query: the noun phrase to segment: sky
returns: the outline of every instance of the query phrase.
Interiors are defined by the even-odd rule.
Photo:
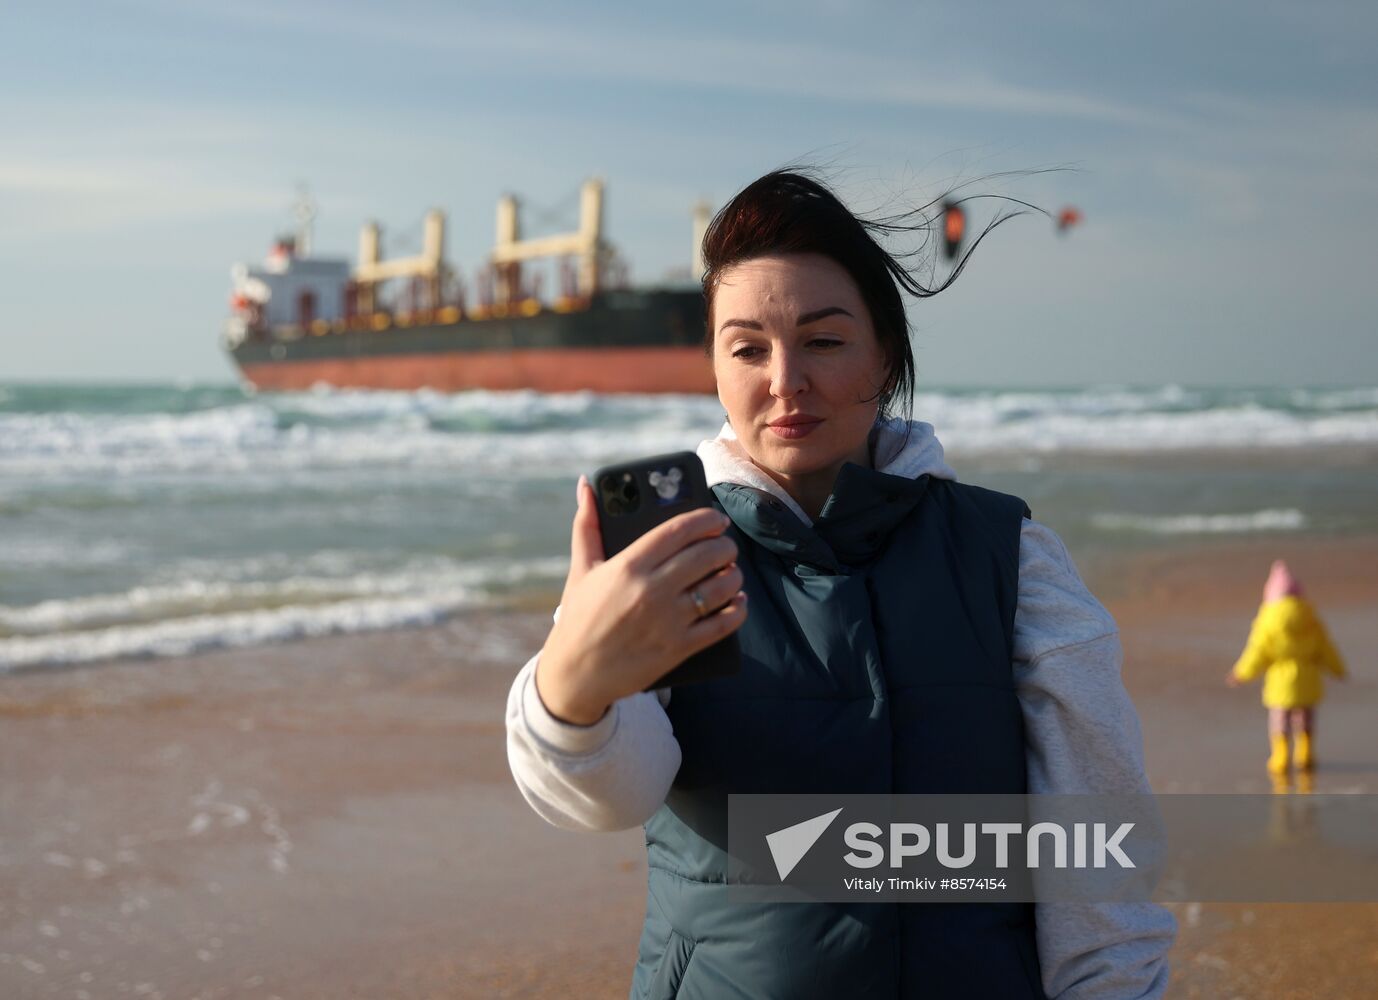
[[[817,0],[683,4],[145,0],[47,1],[8,9],[0,53],[0,380],[234,380],[235,372],[219,345],[234,261],[258,261],[276,233],[290,229],[296,188],[305,182],[318,206],[316,252],[353,257],[364,221],[383,223],[386,252],[414,253],[427,208],[448,211],[450,260],[471,275],[492,245],[496,199],[508,191],[523,196],[529,231],[573,225],[580,181],[595,174],[607,180],[606,230],[640,284],[655,284],[690,262],[692,204],[704,198],[717,208],[760,173],[791,162],[815,163],[856,212],[887,212],[924,203],[954,185],[1083,211],[1085,224],[1061,238],[1045,217],[1019,217],[991,235],[955,286],[910,308],[920,385],[1242,384],[1277,385],[1378,384],[1378,58],[1378,6],[1362,2],[942,3]]]

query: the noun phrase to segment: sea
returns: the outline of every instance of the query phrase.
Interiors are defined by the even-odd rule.
[[[320,635],[417,626],[494,608],[552,609],[564,578],[576,478],[602,465],[639,456],[693,448],[720,428],[724,413],[714,397],[472,392],[454,394],[334,390],[264,395],[234,384],[0,384],[0,672],[255,646]],[[1088,387],[925,389],[914,396],[913,416],[934,426],[960,479],[1024,496],[1036,516],[1060,532],[1076,558],[1250,536],[1378,534],[1378,388],[1243,388],[1109,385]]]

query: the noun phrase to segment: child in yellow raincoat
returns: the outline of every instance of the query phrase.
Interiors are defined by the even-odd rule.
[[[1276,776],[1288,771],[1288,729],[1295,734],[1295,766],[1306,772],[1314,767],[1315,708],[1323,696],[1322,672],[1326,670],[1342,680],[1346,670],[1318,615],[1283,560],[1274,561],[1263,595],[1263,602],[1252,626],[1246,648],[1226,679],[1231,687],[1264,676],[1262,701],[1269,711],[1270,756],[1266,768]]]

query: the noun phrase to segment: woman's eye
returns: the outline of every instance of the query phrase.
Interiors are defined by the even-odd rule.
[[[808,340],[808,346],[829,350],[842,346],[844,342],[835,338],[823,337],[816,337]],[[753,357],[762,352],[762,348],[750,345],[744,345],[732,351],[731,355],[733,358],[748,359]]]

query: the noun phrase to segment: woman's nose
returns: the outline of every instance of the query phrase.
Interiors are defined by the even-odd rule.
[[[771,393],[778,398],[787,399],[807,388],[808,380],[801,360],[787,351],[777,350],[772,354],[770,370]]]

